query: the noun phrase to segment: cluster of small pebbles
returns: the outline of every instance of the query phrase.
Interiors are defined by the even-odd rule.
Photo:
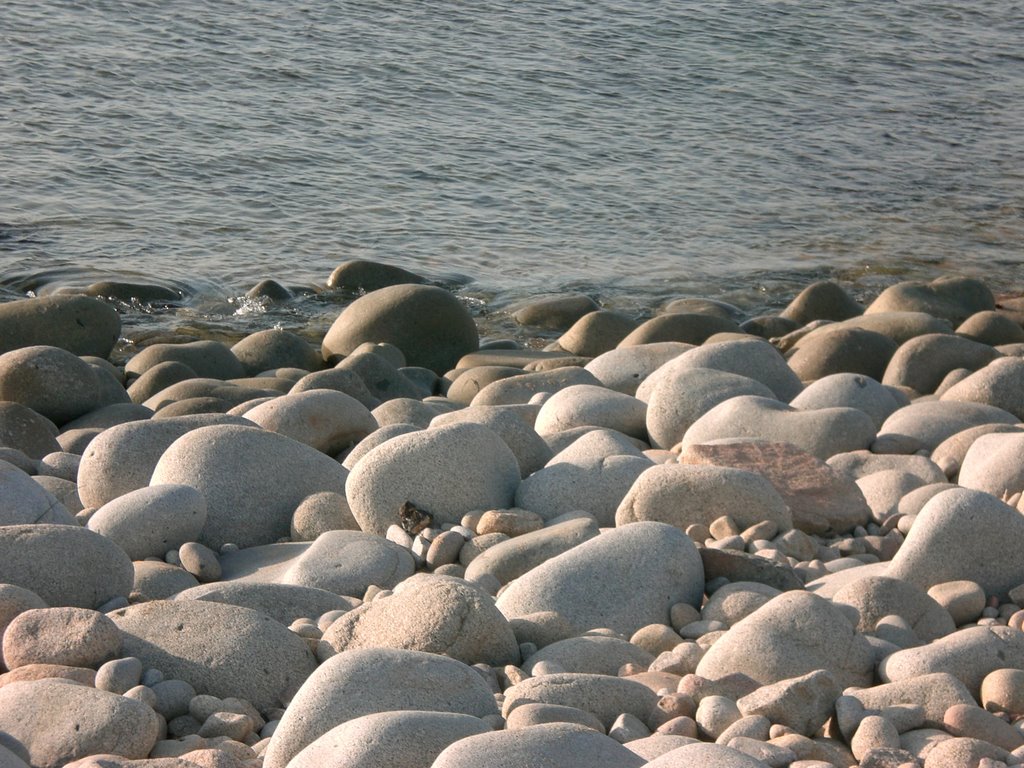
[[[481,344],[473,317],[456,296],[411,272],[372,262],[346,262],[327,284],[363,293],[343,310],[317,349],[289,330],[259,331],[231,346],[212,340],[147,345],[119,366],[110,362],[121,320],[99,289],[0,304],[0,768],[372,768],[633,768],[993,768],[1024,764],[1024,298],[997,299],[981,282],[958,276],[892,285],[864,307],[835,282],[811,284],[778,315],[750,317],[722,301],[680,298],[644,321],[600,307],[586,295],[557,295],[508,310],[527,331],[559,337],[542,350],[499,339]]]

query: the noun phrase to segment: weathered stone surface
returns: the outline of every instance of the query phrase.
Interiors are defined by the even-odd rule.
[[[887,418],[906,403],[898,398],[890,388],[885,387],[872,378],[852,373],[836,373],[821,378],[809,385],[791,401],[790,406],[802,410],[812,410],[836,407],[852,407],[863,411],[871,417],[878,430]]]
[[[739,581],[727,584],[715,590],[708,598],[701,611],[701,618],[706,621],[718,621],[730,627],[752,613],[780,593],[779,589],[757,582]]]
[[[761,688],[741,698],[736,703],[743,716],[760,715],[766,717],[773,723],[784,725],[806,736],[813,736],[833,713],[835,699],[842,693],[839,684],[827,670],[817,670],[798,677],[779,681]]]
[[[654,373],[638,390],[637,397],[647,401],[646,426],[653,447],[671,448],[681,442],[687,430],[703,415],[722,402],[741,395],[773,397],[773,393],[765,384],[745,376],[709,368],[678,368],[671,361]]]
[[[680,455],[679,463],[708,464],[733,467],[759,473],[768,479],[790,509],[794,527],[808,533],[846,532],[869,521],[870,510],[860,490],[853,481],[841,475],[824,462],[808,453],[786,443],[758,441],[732,441],[688,446]]]
[[[322,735],[293,758],[289,764],[290,768],[429,768],[440,753],[449,745],[472,736],[491,732],[489,725],[479,718],[468,715],[446,712],[425,712],[401,710],[366,715],[345,722]]]
[[[249,335],[231,347],[231,351],[239,360],[249,375],[255,375],[264,371],[289,367],[293,367],[311,371],[318,370],[322,365],[321,355],[306,340],[294,333],[280,329],[266,329]]]
[[[16,449],[32,459],[39,459],[52,452],[61,450],[60,444],[57,440],[58,429],[50,420],[40,415],[26,405],[9,401],[0,401],[0,446]]]
[[[870,685],[873,678],[874,663],[869,645],[850,622],[844,612],[827,600],[807,592],[789,591],[778,596],[735,625],[714,643],[698,664],[697,674],[714,680],[732,672],[741,672],[765,685],[822,669],[827,670],[843,688],[852,685]]]
[[[239,582],[220,582],[194,586],[175,593],[173,600],[201,600],[238,606],[264,613],[287,627],[298,618],[315,619],[328,612],[337,610],[344,611],[351,610],[359,601],[320,589],[289,584]]]
[[[93,355],[104,359],[108,356],[119,338],[121,327],[120,317],[115,309],[106,303],[89,297],[57,295],[9,302],[0,305],[0,353],[31,346],[57,346],[76,355]]]
[[[658,702],[658,696],[648,687],[640,683],[626,678],[592,674],[563,672],[528,678],[506,690],[501,714],[506,717],[521,704],[537,702],[575,707],[596,715],[607,730],[621,713],[626,712],[644,721]]]
[[[471,511],[511,507],[520,478],[519,465],[513,452],[497,434],[482,425],[467,423],[440,427],[395,437],[371,450],[355,466],[346,484],[346,492],[353,514],[364,531],[383,536],[391,524],[397,523],[399,510],[407,502],[433,515],[435,524],[459,522],[464,514]]]
[[[583,368],[571,366],[549,370],[526,373],[497,380],[484,386],[472,400],[470,405],[502,405],[527,403],[539,392],[553,393],[570,386],[579,385],[601,386],[599,380],[592,374]]]
[[[246,412],[245,417],[266,430],[278,433],[311,446],[324,453],[333,456],[357,443],[378,427],[377,421],[366,407],[356,399],[339,391],[324,389],[317,389],[277,397]]]
[[[293,511],[310,494],[323,491],[345,492],[346,470],[338,463],[313,448],[276,433],[239,426],[222,425],[204,427],[188,432],[174,442],[161,456],[153,471],[150,485],[177,484],[190,486],[203,493],[207,502],[207,520],[199,542],[215,550],[229,542],[245,547],[271,543],[288,535]]]
[[[97,508],[129,492],[148,486],[157,463],[167,448],[181,436],[198,427],[220,424],[232,424],[256,428],[245,418],[216,414],[205,414],[178,417],[157,421],[135,421],[111,427],[91,441],[82,458],[79,468],[78,484],[79,496],[85,506]]]
[[[322,349],[323,359],[329,359],[334,355],[348,355],[365,342],[386,342],[400,349],[404,354],[408,365],[425,367],[440,375],[454,366],[462,356],[477,349],[480,344],[473,316],[454,295],[439,287],[408,284],[400,284],[379,288],[357,299],[344,309],[325,336]]]
[[[545,401],[537,415],[534,426],[539,435],[544,436],[582,426],[592,426],[612,429],[641,439],[646,436],[646,405],[634,397],[599,386],[585,385],[574,385],[555,392]]]
[[[766,520],[776,524],[780,533],[792,528],[792,517],[785,502],[772,485],[762,474],[729,467],[692,464],[664,464],[651,467],[638,477],[616,512],[615,521],[618,526],[642,520],[651,520],[671,524],[685,531],[692,524],[710,525],[714,520],[724,515],[730,516],[742,530]]]
[[[976,699],[979,695],[982,682],[987,675],[997,669],[1007,668],[1024,669],[1024,632],[1007,626],[994,625],[967,627],[925,646],[904,649],[888,655],[878,666],[879,677],[885,682],[897,682],[936,672],[946,672],[960,680]]]
[[[465,578],[470,581],[481,581],[485,575],[492,576],[502,584],[506,584],[544,562],[598,535],[599,531],[597,522],[591,517],[582,517],[554,524],[536,531],[512,538],[485,549],[470,562],[466,569]]]
[[[135,759],[145,758],[156,743],[160,729],[158,716],[146,704],[121,696],[64,680],[45,679],[8,684],[0,689],[0,730],[4,733],[7,744],[23,754],[34,768],[61,768],[72,761],[91,755],[108,753]]]
[[[0,583],[8,583],[33,591],[50,606],[68,606],[96,608],[117,597],[128,597],[133,579],[132,562],[117,545],[99,534],[72,525],[31,524],[0,526]]]
[[[67,350],[49,346],[31,346],[0,354],[0,400],[20,403],[59,426],[71,421],[104,404],[98,375],[93,367]]]
[[[512,451],[518,462],[521,477],[525,478],[545,465],[552,457],[552,451],[545,441],[538,435],[526,413],[509,410],[505,407],[497,406],[471,406],[458,410],[438,415],[430,422],[430,426],[437,427],[466,422],[483,424],[501,437]]]
[[[242,364],[225,344],[211,339],[177,344],[155,344],[147,347],[129,360],[125,366],[125,373],[130,376],[140,376],[152,367],[161,363],[169,361],[179,362],[191,369],[198,377],[225,380],[245,377],[246,371]]]
[[[968,428],[988,424],[1018,424],[1018,419],[1013,414],[996,407],[978,403],[951,401],[918,400],[894,412],[878,431],[879,439],[891,435],[908,437],[918,441],[923,448],[932,450],[949,437]]]
[[[421,284],[426,282],[425,278],[399,266],[370,260],[356,259],[344,261],[333,270],[326,283],[329,288],[337,288],[346,290],[371,292],[385,287],[404,284]]]
[[[770,586],[781,591],[803,589],[803,583],[792,567],[765,558],[738,551],[705,547],[700,550],[706,580],[711,581],[718,578],[725,578],[732,582],[741,581],[752,581]]]
[[[886,385],[907,387],[922,394],[934,393],[946,376],[954,370],[963,369],[976,372],[1001,356],[999,352],[987,345],[964,338],[947,334],[933,334],[913,338],[902,345],[894,354],[881,380]]]
[[[721,403],[699,418],[687,431],[681,443],[684,449],[693,445],[727,439],[743,438],[776,442],[788,442],[822,460],[839,453],[866,448],[876,437],[876,428],[871,418],[863,411],[853,408],[829,408],[810,411],[800,411],[777,400],[754,396],[739,396]]]
[[[938,583],[959,580],[971,580],[981,585],[987,595],[1006,595],[1009,590],[1024,582],[1024,563],[1019,556],[1020,545],[1024,538],[1024,517],[1015,509],[986,493],[963,488],[955,488],[936,495],[927,502],[917,516],[906,540],[890,564],[888,575],[926,589]]]
[[[53,494],[46,490],[28,474],[6,461],[0,460],[0,525],[43,523],[66,525],[75,525],[75,520],[67,509]]]
[[[450,577],[422,574],[404,580],[396,587],[393,594],[362,605],[339,618],[324,634],[319,658],[363,648],[398,648],[446,655],[470,665],[482,663],[497,667],[521,662],[517,640],[507,620],[497,609],[491,596],[463,580]]]
[[[955,276],[944,276],[927,283],[920,281],[904,281],[885,289],[865,310],[866,314],[899,311],[923,312],[959,324],[976,312],[995,309],[995,299],[989,288],[977,279]]]
[[[146,667],[159,669],[168,678],[185,680],[199,693],[225,698],[234,697],[247,700],[260,711],[284,705],[316,667],[315,659],[303,640],[266,614],[237,606],[199,600],[150,601],[109,613],[122,632],[124,654],[138,657]]]
[[[552,330],[565,331],[583,316],[599,309],[599,305],[589,296],[579,293],[569,293],[538,299],[518,308],[512,312],[512,317],[518,324],[544,328]]]
[[[645,761],[611,738],[582,725],[566,723],[547,723],[513,731],[496,731],[468,737],[449,746],[437,758],[430,768],[474,768],[485,765],[497,768],[533,768],[538,765],[547,768],[574,768],[583,764],[594,768],[639,768]]]
[[[988,434],[978,437],[966,452],[959,473],[957,482],[964,487],[986,492],[998,498],[1007,497],[1024,490],[1024,463],[1021,458],[1024,447],[1024,433]]]
[[[331,531],[323,534],[290,564],[281,577],[281,582],[320,589],[342,595],[361,597],[371,584],[388,590],[413,574],[416,565],[408,550],[377,535],[360,531]]]
[[[690,538],[674,527],[654,522],[640,522],[605,533],[543,563],[512,582],[498,598],[498,608],[510,619],[544,611],[555,611],[579,627],[605,627],[629,635],[641,627],[653,623],[668,623],[671,605],[681,602],[699,604],[703,590],[704,576],[698,553]],[[595,591],[594,584],[604,584],[604,589]]]
[[[956,627],[948,611],[921,589],[906,581],[882,576],[869,576],[857,580],[837,591],[832,598],[833,602],[852,606],[858,610],[860,617],[858,628],[861,632],[872,632],[879,620],[886,616],[897,615],[906,620],[923,643],[927,643],[952,633]]]
[[[142,560],[148,557],[163,557],[168,550],[175,549],[187,542],[197,540],[206,522],[207,508],[205,499],[199,491],[184,485],[158,485],[131,491],[104,505],[89,517],[87,527],[117,543],[132,560]]]
[[[69,607],[31,609],[18,614],[7,627],[3,635],[3,663],[11,670],[30,664],[53,664],[94,668],[117,655],[121,648],[120,632],[110,619],[103,614],[90,609]]]
[[[540,663],[553,663],[566,672],[616,676],[620,668],[626,664],[633,664],[646,669],[654,660],[654,656],[638,646],[617,637],[594,635],[567,638],[547,645],[523,661],[524,672],[533,675],[533,668]]]
[[[586,370],[595,375],[604,387],[629,395],[635,395],[637,389],[646,378],[663,365],[684,352],[692,349],[694,345],[673,341],[664,341],[614,349],[596,357],[584,366]]]
[[[619,342],[619,348],[631,347],[662,342],[678,342],[699,346],[716,333],[739,333],[740,329],[736,322],[731,319],[700,313],[666,313],[654,317],[642,323]]]
[[[840,373],[870,377],[875,380],[881,380],[890,361],[897,349],[897,343],[883,334],[863,329],[846,327],[841,324],[832,324],[811,332],[795,344],[787,356],[788,364],[802,381],[813,381]]]
[[[364,649],[337,655],[328,660],[313,673],[292,700],[273,735],[264,757],[264,768],[284,768],[292,758],[321,736],[337,726],[365,715],[402,710],[457,713],[479,717],[497,715],[494,698],[484,678],[473,668],[448,657],[416,651],[387,649]]]
[[[843,732],[852,735],[858,721],[863,715],[876,714],[892,717],[897,708],[917,707],[921,709],[924,727],[942,728],[944,715],[948,708],[957,704],[973,704],[974,700],[970,692],[958,678],[946,672],[938,672],[867,688],[848,690],[843,694],[859,703],[861,710],[856,717],[849,719],[844,717],[845,712],[837,702],[838,723]]]

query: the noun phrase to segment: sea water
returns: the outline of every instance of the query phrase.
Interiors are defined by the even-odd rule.
[[[606,305],[649,315],[668,298],[711,295],[754,312],[782,305],[814,278],[835,278],[864,300],[896,280],[954,273],[982,277],[998,291],[1024,291],[1024,7],[1016,2],[809,0],[514,2],[372,2],[4,0],[0,25],[0,299],[79,288],[105,278],[172,286],[183,298],[173,306],[121,305],[128,327],[236,336],[269,325],[321,332],[348,299],[323,289],[333,267],[354,258],[392,262],[457,290],[485,323],[519,300],[560,291],[584,291]],[[243,293],[261,278],[274,278],[304,295],[282,307],[246,300]]]

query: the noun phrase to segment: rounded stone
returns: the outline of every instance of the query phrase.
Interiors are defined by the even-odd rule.
[[[204,583],[217,581],[221,578],[222,570],[216,553],[203,545],[196,542],[187,542],[178,549],[178,558],[182,568]]]
[[[458,713],[480,718],[498,715],[493,695],[483,676],[471,667],[448,657],[416,651],[388,649],[364,649],[336,655],[319,666],[293,698],[273,735],[265,753],[264,768],[284,768],[299,753],[333,728],[366,715],[403,710]]]
[[[522,404],[530,402],[539,393],[553,393],[570,386],[579,385],[587,385],[600,386],[598,379],[584,368],[571,366],[525,373],[496,380],[483,387],[471,401],[472,406]]]
[[[341,368],[334,368],[310,373],[297,380],[288,392],[292,394],[320,389],[340,391],[356,399],[366,407],[372,409],[378,406],[382,400],[370,392],[366,382],[360,374],[355,371]]]
[[[408,550],[377,535],[360,531],[331,531],[323,534],[314,542],[289,566],[281,578],[284,583],[320,589],[342,595],[361,597],[371,584],[386,590],[394,587],[414,573],[416,564]]]
[[[539,530],[511,538],[506,537],[483,550],[468,563],[465,575],[467,580],[481,582],[488,576],[495,578],[501,584],[506,584],[544,562],[571,549],[581,543],[598,535],[597,521],[588,516],[551,524]],[[483,537],[476,537],[466,544],[470,546]]]
[[[371,450],[354,467],[344,488],[353,514],[364,531],[383,536],[391,524],[400,522],[399,512],[407,502],[431,514],[435,525],[459,522],[464,514],[476,510],[511,508],[520,478],[519,464],[513,452],[495,432],[481,425],[465,422],[397,436]]]
[[[64,525],[75,525],[75,520],[66,507],[50,492],[40,485],[33,477],[6,461],[0,460],[0,525],[10,525],[42,523]]]
[[[92,366],[64,349],[46,346],[32,346],[0,354],[0,400],[20,403],[59,426],[87,413],[101,405],[99,380]]]
[[[244,416],[266,430],[280,434],[311,446],[324,453],[333,456],[357,443],[378,427],[377,421],[367,408],[356,399],[339,391],[319,389],[277,397],[248,411]]]
[[[120,316],[114,308],[105,302],[85,296],[57,295],[0,303],[0,353],[32,346],[57,346],[76,355],[91,355],[106,359],[120,336],[121,326]]]
[[[958,324],[977,312],[995,309],[995,299],[990,289],[977,279],[955,276],[944,276],[927,283],[920,281],[904,281],[885,289],[865,310],[866,314],[885,312],[922,312]]]
[[[125,366],[125,373],[130,377],[138,377],[156,365],[170,361],[181,363],[191,369],[197,377],[223,380],[242,378],[246,375],[245,367],[224,343],[212,340],[201,340],[177,344],[158,343],[147,347],[130,359]]]
[[[314,372],[322,366],[322,360],[316,349],[300,336],[291,332],[279,329],[268,329],[250,334],[231,347],[231,351],[242,364],[248,374],[253,375],[272,369],[292,367]]]
[[[429,768],[440,752],[453,743],[472,736],[490,732],[490,726],[479,718],[458,713],[399,710],[366,715],[343,723],[324,734],[296,755],[288,765],[292,768],[407,768]]]
[[[320,657],[363,648],[398,648],[446,655],[468,664],[484,663],[494,667],[520,663],[520,658],[517,640],[506,618],[498,611],[491,596],[464,580],[450,577],[421,574],[407,579],[396,586],[392,595],[365,603],[336,620],[323,636]]]
[[[1013,414],[996,407],[978,403],[919,399],[893,413],[884,423],[878,432],[879,439],[888,436],[900,436],[913,439],[924,449],[933,450],[946,439],[971,427],[994,424],[1016,425],[1020,422]]]
[[[311,447],[276,433],[230,425],[200,427],[188,432],[173,443],[161,456],[153,471],[150,485],[179,484],[191,486],[203,494],[207,502],[207,520],[199,542],[215,550],[229,542],[245,547],[272,543],[288,535],[293,514],[297,506],[312,493],[327,491],[344,493],[346,471],[340,464]]]
[[[987,602],[985,593],[981,586],[975,582],[967,580],[959,580],[936,584],[929,588],[928,595],[947,611],[955,624],[959,626],[977,621],[981,616]]]
[[[876,436],[876,428],[871,418],[863,411],[853,408],[828,408],[811,411],[800,411],[777,400],[754,396],[739,396],[720,403],[695,422],[687,431],[682,441],[683,447],[732,438],[741,438],[789,443],[821,459],[826,459],[836,454],[868,448]]]
[[[857,631],[844,612],[828,600],[806,592],[792,591],[782,593],[736,624],[715,642],[702,658],[697,667],[697,675],[715,680],[732,672],[742,672],[763,685],[799,676],[821,669],[829,671],[841,687],[870,685],[873,679],[874,662],[869,644]]]
[[[1012,357],[994,359],[994,360],[943,392],[940,399],[946,401],[976,402],[998,407],[1015,415],[1020,419],[1024,419],[1024,359]]]
[[[132,688],[140,684],[143,672],[142,662],[134,657],[123,657],[109,660],[99,666],[96,673],[95,684],[96,688],[114,693],[123,694]],[[120,638],[118,634],[118,647],[120,647]]]
[[[430,422],[430,426],[437,427],[458,423],[470,422],[482,424],[492,430],[502,438],[516,457],[519,467],[521,477],[526,477],[543,467],[552,457],[552,450],[548,445],[537,433],[528,414],[517,410],[509,410],[500,406],[471,406],[458,410],[438,415]]]
[[[587,357],[595,357],[614,348],[639,325],[634,319],[622,313],[608,310],[595,310],[579,318],[557,341],[558,347],[572,355]]]
[[[981,684],[979,701],[984,708],[991,712],[1005,712],[1017,717],[1024,713],[1024,669],[1002,668],[993,671],[986,675]]]
[[[706,621],[719,621],[728,626],[732,626],[765,604],[780,593],[781,591],[767,584],[740,581],[727,584],[716,590],[709,596],[700,613],[700,617]]]
[[[558,672],[528,678],[507,689],[502,707],[502,715],[508,719],[511,712],[523,704],[540,703],[574,707],[592,713],[601,721],[604,728],[608,730],[623,711],[643,720],[654,710],[659,699],[658,695],[644,684],[627,678],[595,674]]]
[[[654,660],[654,655],[630,642],[619,638],[594,635],[567,638],[547,645],[523,661],[523,670],[529,674],[533,674],[533,667],[542,662],[556,664],[566,672],[594,674],[615,676],[624,665],[633,664],[646,669]]]
[[[238,581],[230,581],[194,586],[174,594],[174,600],[202,600],[238,606],[265,613],[286,626],[301,618],[315,618],[331,611],[347,611],[352,609],[356,601],[325,590],[297,585]]]
[[[723,515],[729,515],[742,530],[764,521],[773,522],[781,533],[792,528],[792,520],[788,506],[769,481],[761,475],[743,470],[711,465],[665,464],[651,467],[640,475],[619,506],[615,518],[617,527],[641,520],[651,520],[670,524],[685,531],[688,526],[695,524],[709,525]]]
[[[646,378],[663,365],[684,352],[692,349],[694,345],[673,341],[644,343],[638,346],[621,347],[602,354],[587,363],[585,369],[593,374],[606,388],[628,395],[635,395],[638,388]]]
[[[891,390],[883,386],[875,380],[866,376],[850,373],[837,373],[819,379],[808,386],[790,402],[790,406],[802,410],[812,410],[837,407],[852,407],[863,411],[871,417],[877,429],[880,429],[885,420],[893,413],[905,404],[896,397]]]
[[[217,414],[206,414],[179,417],[156,421],[135,421],[111,427],[96,437],[87,448],[80,463],[78,483],[81,500],[86,506],[97,508],[129,492],[148,486],[156,464],[168,447],[180,437],[197,427],[221,424],[233,424],[255,428],[252,423],[244,418]]]
[[[1024,490],[1024,464],[1020,461],[1024,450],[1024,433],[992,433],[979,436],[968,449],[962,461],[957,481],[962,487],[983,491],[999,498],[1017,493]]]
[[[169,484],[148,487],[129,492],[105,504],[89,517],[87,528],[108,537],[124,550],[132,560],[143,560],[148,557],[163,557],[166,552],[198,538],[206,522],[207,510],[205,498],[194,488],[184,485]]]
[[[17,449],[32,459],[39,459],[52,452],[61,450],[61,446],[57,439],[58,430],[54,423],[27,406],[17,402],[3,401],[0,404],[0,446]]]
[[[655,522],[638,522],[607,532],[537,566],[508,585],[498,598],[497,607],[510,619],[544,611],[553,611],[579,627],[607,627],[629,636],[639,628],[652,623],[668,624],[671,606],[682,601],[698,606],[703,593],[704,576],[699,554],[689,537],[675,527]],[[594,584],[601,584],[604,589],[596,590]]]
[[[684,368],[708,368],[735,374],[756,380],[767,386],[779,400],[787,402],[800,392],[802,384],[780,353],[769,343],[761,338],[748,338],[703,345],[685,353],[670,363],[674,371]]]
[[[638,768],[645,765],[645,760],[609,737],[583,725],[567,723],[548,723],[511,731],[494,731],[465,738],[444,749],[430,768],[474,768],[485,765],[495,768],[573,768],[584,765],[594,768]]]
[[[995,310],[986,310],[975,313],[962,322],[956,329],[957,334],[988,345],[995,346],[1024,342],[1024,328],[1012,318]]]
[[[37,594],[47,605],[97,608],[117,597],[127,598],[132,588],[133,572],[131,560],[114,542],[94,532],[73,525],[36,524],[0,526],[0,582],[20,586]]]
[[[291,521],[290,530],[291,541],[313,541],[325,532],[335,530],[358,530],[358,524],[352,514],[347,499],[340,494],[333,492],[320,492],[311,495],[302,501],[296,509]]]
[[[334,355],[349,355],[363,342],[387,342],[399,348],[404,354],[409,365],[427,368],[440,375],[454,366],[462,356],[477,349],[480,343],[473,316],[460,301],[448,291],[432,286],[402,284],[380,288],[357,299],[340,314],[324,338],[322,352],[325,360]]]
[[[926,589],[943,582],[966,580],[977,582],[987,595],[1006,596],[1011,589],[1024,582],[1024,564],[1019,556],[1018,542],[1024,537],[1024,519],[1018,511],[988,494],[964,488],[954,488],[935,495],[924,506],[916,517],[910,532],[889,566],[888,575]]]
[[[122,632],[124,653],[139,658],[146,667],[160,669],[166,677],[186,681],[199,693],[225,698],[236,697],[249,701],[260,711],[281,706],[289,700],[316,667],[315,659],[302,639],[265,614],[241,607],[199,600],[149,602],[114,611],[109,615]]]
[[[601,387],[586,385],[574,385],[556,392],[544,402],[537,416],[534,426],[539,435],[548,435],[581,426],[592,426],[612,429],[636,437],[646,437],[646,405],[636,398]]]
[[[149,706],[119,695],[63,680],[44,679],[13,683],[0,687],[0,731],[23,751],[33,768],[61,768],[75,760],[97,754],[111,754],[132,759],[146,758],[160,737],[160,719]]]
[[[30,609],[19,614],[11,621],[3,635],[3,661],[9,670],[30,664],[53,664],[94,668],[119,654],[122,642],[118,628],[106,615],[90,609],[70,607]]]
[[[933,598],[921,589],[903,580],[880,576],[866,576],[839,589],[832,597],[834,603],[853,606],[858,611],[860,618],[858,629],[866,634],[874,631],[876,625],[884,616],[897,615],[906,620],[921,641],[927,643],[952,633],[956,626],[948,611]]]
[[[814,381],[841,373],[866,376],[880,381],[897,349],[897,343],[883,334],[859,328],[844,327],[840,325],[828,325],[808,334],[797,342],[787,355],[787,362],[796,375],[803,381]]]
[[[150,686],[156,697],[156,704],[153,709],[168,721],[185,714],[189,713],[189,705],[193,698],[197,695],[195,690],[190,684],[182,680],[173,679],[169,680],[163,680]]]
[[[645,321],[619,342],[619,348],[633,347],[655,343],[678,342],[693,345],[703,344],[710,337],[718,333],[740,333],[740,328],[734,320],[704,313],[665,313]]]
[[[198,586],[199,582],[195,577],[179,566],[157,561],[145,560],[133,562],[134,580],[129,600],[134,603],[155,600],[167,599],[185,590]]]
[[[861,315],[864,311],[862,306],[840,285],[832,281],[817,281],[803,289],[787,306],[780,314],[784,318],[791,320],[801,325],[820,319],[838,321]]]
[[[657,371],[638,391],[637,396],[647,401],[646,426],[653,447],[671,448],[678,444],[692,424],[718,404],[737,396],[748,395],[770,398],[775,396],[765,384],[745,376],[707,368],[693,368],[685,367],[678,369],[670,362]]]
[[[355,291],[371,292],[390,286],[405,284],[421,284],[427,282],[424,277],[398,266],[370,260],[355,259],[342,262],[332,272],[327,281],[327,287]]]
[[[948,373],[956,369],[963,368],[973,371],[978,370],[1000,356],[994,348],[968,339],[948,334],[930,334],[916,337],[902,344],[893,355],[881,380],[885,385],[909,388],[921,394],[929,394],[934,392]]]

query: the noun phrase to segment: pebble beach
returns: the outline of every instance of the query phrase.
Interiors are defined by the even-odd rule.
[[[230,343],[211,338],[124,344],[124,301],[155,301],[151,286],[123,282],[0,303],[0,768],[478,768],[850,768],[996,768],[1024,762],[1024,297],[963,276],[896,282],[864,300],[833,279],[808,284],[775,313],[754,315],[722,299],[680,296],[644,317],[601,305],[587,293],[559,293],[501,308],[483,331],[479,310],[445,285],[386,262],[355,260],[341,263],[324,282],[353,296],[319,338],[270,327]],[[271,279],[252,289],[262,302],[288,304],[290,291]],[[520,329],[507,339],[488,334],[495,326]]]

